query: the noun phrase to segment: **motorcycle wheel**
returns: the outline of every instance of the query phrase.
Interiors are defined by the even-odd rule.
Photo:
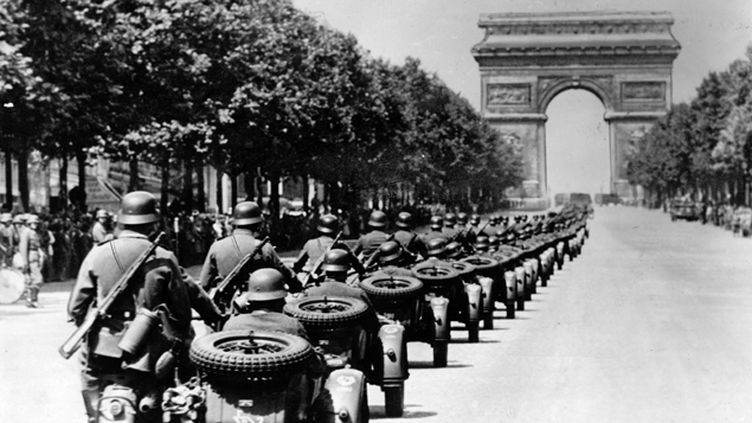
[[[468,341],[471,343],[475,343],[479,342],[479,322],[475,321],[477,322],[468,322],[466,325],[468,332]]]
[[[284,306],[284,313],[297,319],[308,329],[309,327],[324,328],[333,328],[346,327],[361,320],[369,311],[367,304],[359,299],[346,297],[328,296],[314,296],[310,297],[306,297],[294,303],[289,303]]]
[[[360,283],[360,287],[371,297],[375,299],[387,299],[392,300],[396,299],[413,297],[422,292],[423,288],[422,282],[414,277],[404,276],[387,276],[382,274],[369,277]]]
[[[515,302],[514,300],[510,300],[505,304],[506,308],[506,318],[509,319],[515,319]]]
[[[433,361],[434,367],[438,368],[447,366],[448,356],[448,341],[438,341],[433,344]]]
[[[397,386],[392,386],[384,388],[385,406],[385,412],[387,417],[402,417],[404,410],[404,381]]]
[[[494,324],[493,311],[490,311],[484,316],[483,321],[483,328],[486,330],[491,330],[494,328]]]

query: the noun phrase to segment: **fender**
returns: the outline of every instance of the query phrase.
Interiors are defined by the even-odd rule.
[[[523,266],[517,266],[515,269],[515,274],[517,281],[518,297],[516,298],[521,299],[528,300],[530,295],[528,282],[526,281],[526,277],[525,270]]]
[[[523,263],[523,267],[525,276],[526,292],[531,295],[536,292],[536,282],[533,278],[533,267],[529,258]],[[532,297],[526,297],[526,299],[530,299]]]
[[[430,301],[430,306],[433,312],[435,333],[434,340],[437,341],[450,341],[450,323],[448,319],[448,313],[449,299],[442,297],[433,297]]]
[[[330,395],[330,410],[323,410],[326,414],[328,412],[333,413],[334,422],[349,423],[359,423],[363,421],[361,418],[363,414],[368,412],[368,406],[365,393],[366,387],[366,378],[364,374],[358,370],[350,368],[345,368],[332,371],[326,381],[321,395]]]
[[[481,303],[481,293],[482,287],[478,284],[467,284],[463,287],[468,298],[468,303],[467,318],[468,322],[476,322],[480,321]]]
[[[506,271],[504,274],[505,286],[507,294],[507,301],[512,301],[516,300],[519,287],[518,287],[516,275],[514,271]]]
[[[392,386],[401,386],[401,383],[408,378],[407,366],[408,368],[406,343],[404,334],[406,329],[400,324],[385,324],[380,329],[378,335],[383,347],[383,371],[382,388]]]
[[[137,395],[131,388],[117,384],[112,384],[105,387],[98,404],[97,423],[121,422],[126,423],[134,423],[136,418],[137,408],[136,410]]]
[[[494,279],[489,277],[481,277],[479,279],[478,278],[482,293],[482,311],[483,315],[493,314],[494,300],[494,294],[493,289],[494,283]]]

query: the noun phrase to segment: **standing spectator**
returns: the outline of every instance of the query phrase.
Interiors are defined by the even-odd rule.
[[[39,228],[39,217],[35,215],[30,215],[27,220],[28,226],[23,229],[20,235],[19,249],[22,272],[26,277],[26,303],[27,307],[34,308],[38,308],[38,294],[43,282],[42,269],[45,252],[42,249],[42,239]]]
[[[8,267],[12,266],[12,258],[14,249],[13,238],[12,217],[10,213],[3,213],[0,217],[0,267]]]
[[[93,239],[93,243],[97,245],[111,238],[111,235],[108,229],[108,221],[109,217],[107,211],[101,209],[96,212],[96,221],[93,226],[91,230],[91,234]]]

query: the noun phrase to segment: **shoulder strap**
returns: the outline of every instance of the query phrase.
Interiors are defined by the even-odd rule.
[[[236,237],[234,234],[230,236],[232,240],[234,246],[237,252],[238,256],[238,260],[242,260],[243,259],[243,255],[239,245],[237,241]]]
[[[113,242],[110,242],[109,245],[111,249],[114,259],[121,273],[125,272],[125,268],[122,263],[119,255],[118,254]]]

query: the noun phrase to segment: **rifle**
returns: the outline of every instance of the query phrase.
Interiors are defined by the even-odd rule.
[[[249,254],[245,255],[223,279],[216,288],[212,289],[209,295],[211,299],[220,309],[222,313],[226,313],[231,306],[232,298],[239,288],[239,284],[236,280],[238,275],[243,271],[250,260],[259,253],[265,244],[269,242],[269,237],[265,237]]]
[[[325,260],[326,256],[331,250],[334,246],[339,240],[343,233],[343,231],[339,231],[335,237],[330,245],[317,259],[314,263],[312,267],[307,273],[303,281],[301,281],[301,285],[305,288],[309,283],[311,278],[318,270],[321,266]]]
[[[146,250],[144,250],[128,268],[98,306],[91,307],[84,319],[82,323],[64,343],[59,347],[58,351],[63,358],[68,359],[77,351],[84,338],[96,323],[107,316],[110,308],[118,297],[126,290],[130,281],[136,273],[158,246],[166,233],[161,232]]]
[[[372,264],[375,259],[378,255],[379,251],[379,248],[376,248],[371,254],[368,258],[363,264],[363,266],[366,270],[367,271]],[[394,237],[394,233],[391,233],[382,244],[392,240]]]

